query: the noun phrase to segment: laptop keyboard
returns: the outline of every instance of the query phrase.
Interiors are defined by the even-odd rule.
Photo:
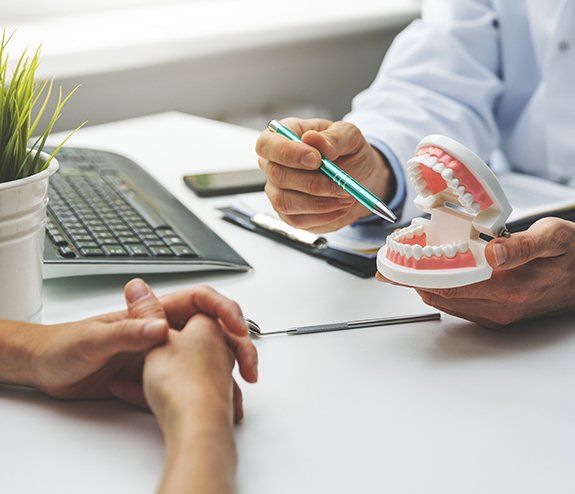
[[[95,167],[85,164],[66,170],[62,170],[50,178],[47,232],[49,238],[59,255],[64,258],[155,258],[159,259],[190,258],[197,257],[197,253],[155,210],[138,196],[120,174],[113,172],[99,173]]]

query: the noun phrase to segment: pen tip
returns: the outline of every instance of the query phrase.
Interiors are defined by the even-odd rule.
[[[395,223],[397,222],[397,218],[393,212],[382,203],[381,202],[376,204],[375,203],[374,210],[375,214],[382,218],[391,223]]]

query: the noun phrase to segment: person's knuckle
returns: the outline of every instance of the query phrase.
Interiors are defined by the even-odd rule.
[[[277,206],[281,196],[280,189],[271,185],[269,182],[265,187],[265,191],[271,203],[276,211],[280,212],[282,211],[279,211]]]
[[[537,246],[537,242],[535,237],[531,235],[526,235],[519,238],[517,244],[517,248],[518,254],[521,259],[528,259],[532,258],[536,251]]]
[[[561,251],[566,252],[570,251],[573,247],[575,243],[575,230],[565,221],[557,219],[554,223],[552,229],[552,240]]]
[[[264,134],[260,135],[256,142],[255,149],[256,152],[258,156],[262,156],[264,151],[264,148],[263,135]]]
[[[276,163],[270,163],[267,171],[269,180],[274,184],[279,185],[285,184],[287,181],[287,173],[288,171],[285,166],[280,165]]]
[[[278,148],[278,153],[280,164],[289,164],[297,162],[297,155],[292,146],[290,142],[287,142]]]
[[[308,193],[312,195],[317,196],[322,195],[326,188],[325,180],[323,175],[319,174],[313,174],[308,180]]]

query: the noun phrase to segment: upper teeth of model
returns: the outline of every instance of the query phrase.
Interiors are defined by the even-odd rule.
[[[459,241],[436,246],[432,246],[428,245],[423,247],[418,244],[411,245],[401,242],[402,239],[413,239],[414,236],[420,236],[424,234],[424,227],[421,225],[413,225],[393,233],[388,237],[387,242],[388,247],[409,259],[412,257],[418,260],[424,257],[430,257],[434,256],[438,257],[445,256],[448,258],[454,258],[459,252],[464,253],[468,251],[469,246],[467,241]]]
[[[442,176],[450,191],[457,197],[460,204],[469,212],[475,214],[479,213],[480,209],[480,204],[474,201],[473,195],[469,192],[461,185],[459,180],[455,175],[453,169],[447,167],[442,163],[438,161],[436,157],[430,156],[426,154],[412,158],[408,163],[408,175],[415,187],[418,194],[424,197],[430,196],[431,192],[428,188],[420,169],[420,165],[424,165]]]

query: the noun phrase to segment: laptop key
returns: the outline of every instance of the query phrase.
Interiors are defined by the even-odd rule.
[[[74,251],[67,246],[63,246],[58,249],[59,254],[63,257],[68,258],[72,258],[76,257],[76,255]]]
[[[114,257],[116,257],[127,256],[128,254],[124,248],[121,245],[117,244],[114,244],[110,245],[104,245],[102,248],[104,252],[107,256]]]
[[[80,254],[85,257],[99,257],[104,256],[104,251],[101,249],[97,247],[88,247],[90,248],[86,248],[80,249]]]
[[[165,236],[167,237],[162,237],[162,239],[168,246],[181,245],[186,245],[186,242],[181,238],[177,236]]]
[[[160,257],[172,257],[173,255],[172,251],[169,248],[165,247],[150,247],[150,250],[153,256]]]
[[[181,245],[176,245],[171,247],[172,252],[177,256],[180,257],[198,257],[198,256],[189,246]]]
[[[140,256],[141,257],[145,257],[149,256],[149,255],[148,251],[144,245],[140,244],[131,244],[125,246],[127,250],[130,255],[136,257]]]

